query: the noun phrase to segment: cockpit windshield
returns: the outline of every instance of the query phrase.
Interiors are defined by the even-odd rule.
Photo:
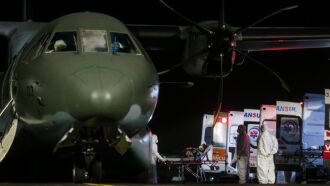
[[[107,32],[104,30],[83,30],[82,32],[81,30],[81,35],[82,47],[84,52],[108,52],[107,37]]]
[[[75,32],[56,32],[53,37],[46,51],[46,53],[57,52],[77,51],[77,33]]]
[[[107,52],[127,54],[138,54],[137,48],[134,44],[129,35],[126,33],[109,32],[109,36],[106,30],[81,30],[79,35],[81,39],[77,39],[77,32],[71,31],[55,32],[45,52],[45,53],[62,52],[70,52],[78,50],[78,46],[77,42],[81,42],[79,46],[81,46],[81,52]],[[109,46],[111,46],[111,50],[109,50]]]
[[[110,33],[111,39],[111,46],[113,52],[127,53],[136,54],[137,52],[136,48],[131,40],[128,35],[129,34],[121,33],[112,32]]]

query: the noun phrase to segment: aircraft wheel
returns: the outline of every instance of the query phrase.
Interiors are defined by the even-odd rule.
[[[93,160],[92,164],[91,165],[91,177],[92,181],[97,182],[95,183],[100,183],[102,179],[102,162],[98,160]]]
[[[72,176],[74,184],[75,183],[83,183],[86,179],[86,172],[85,168],[81,168],[77,166],[76,167],[76,163],[73,168]]]

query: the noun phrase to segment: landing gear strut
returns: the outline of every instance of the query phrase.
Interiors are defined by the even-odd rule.
[[[73,168],[72,176],[75,183],[82,183],[88,181],[99,183],[102,179],[102,163],[95,155],[95,151],[94,153],[93,148],[87,148],[83,153],[76,157],[74,161]]]

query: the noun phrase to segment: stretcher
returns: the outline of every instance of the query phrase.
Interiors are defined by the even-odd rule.
[[[171,169],[177,169],[178,171],[178,175],[172,178],[172,181],[184,181],[185,179],[185,172],[187,172],[193,176],[196,180],[196,182],[205,182],[206,180],[205,172],[202,168],[202,165],[210,166],[213,169],[218,169],[220,168],[216,166],[218,162],[216,161],[201,161],[200,159],[193,157],[186,157],[184,158],[166,158],[168,165]]]

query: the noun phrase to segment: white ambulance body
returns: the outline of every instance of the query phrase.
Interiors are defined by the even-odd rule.
[[[293,102],[281,101],[277,101],[276,104],[276,116],[277,114],[276,123],[277,128],[276,132],[276,136],[278,140],[279,150],[275,157],[275,161],[278,173],[285,171],[289,171],[291,175],[284,178],[287,182],[294,179],[295,172],[301,170],[301,157],[299,156],[301,149],[301,129],[302,123],[301,125],[302,115],[302,107],[301,103]],[[281,178],[280,180],[278,176],[277,183],[282,183]]]
[[[250,146],[251,146],[250,150],[250,154],[249,165],[252,169],[253,166],[255,169],[256,165],[257,147],[257,140],[259,136],[260,115],[260,110],[258,109],[244,109],[244,125],[246,126],[247,130],[247,134],[249,135],[250,139]]]
[[[202,169],[206,172],[218,173],[226,171],[227,137],[228,127],[228,113],[221,113],[213,127],[214,115],[205,114],[203,120],[202,136],[201,143],[202,144],[204,143],[209,146],[210,145],[212,146],[205,157],[201,160],[206,163],[202,163]]]
[[[236,165],[233,160],[236,148],[236,141],[238,133],[237,134],[237,129],[239,125],[243,125],[244,123],[244,112],[240,111],[230,111],[229,113],[228,126],[227,153],[227,161],[229,166],[227,168],[227,173],[230,174],[237,174],[237,170]]]
[[[321,149],[320,147],[323,147],[324,143],[324,134],[325,112],[325,100],[324,95],[316,94],[306,93],[304,97],[303,117],[302,138],[302,147],[305,153],[309,153],[312,158],[309,161],[314,165],[323,165],[323,157],[317,158],[313,157],[313,151]]]
[[[329,169],[330,167],[330,89],[325,89],[325,118],[324,135],[324,148],[323,146],[324,151],[323,153],[324,167]]]

